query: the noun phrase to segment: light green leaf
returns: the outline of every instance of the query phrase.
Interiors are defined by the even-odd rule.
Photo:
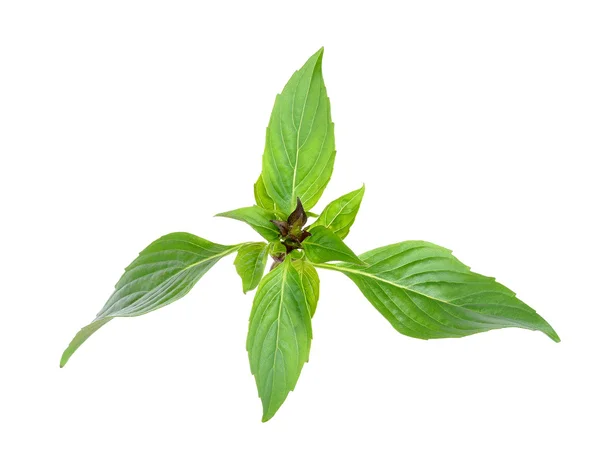
[[[421,339],[461,337],[498,328],[515,327],[542,331],[557,343],[560,339],[553,328],[531,308],[517,298],[513,292],[491,278],[473,272],[452,255],[451,251],[427,242],[419,241],[408,241],[379,248],[365,253],[359,256],[368,266],[320,264],[316,266],[342,272],[352,279],[367,298],[401,334]]]
[[[322,226],[318,226],[310,229],[311,236],[307,238],[303,241],[302,246],[309,260],[314,263],[321,263],[333,261],[338,261],[356,263],[360,265],[362,264],[361,260],[355,254],[334,232]]]
[[[269,241],[276,241],[279,237],[279,232],[276,226],[270,221],[277,219],[277,217],[274,212],[266,210],[258,206],[251,206],[217,214],[216,216],[231,218],[247,223],[264,238]]]
[[[312,317],[315,313],[319,297],[320,281],[316,269],[309,261],[304,259],[293,261],[293,266],[299,273],[307,306]]]
[[[289,392],[294,389],[304,363],[308,361],[311,340],[312,336],[310,304],[308,304],[301,276],[289,258],[263,278],[258,287],[251,312],[247,342],[251,371],[255,377],[259,395],[263,406],[263,422],[267,421],[274,415],[285,400]]]
[[[258,179],[254,185],[254,191],[255,201],[257,205],[269,211],[277,213],[277,207],[275,203],[270,196],[269,196],[264,184],[264,181],[261,174]]]
[[[263,275],[268,257],[268,245],[261,242],[259,243],[248,243],[239,248],[237,255],[234,262],[236,269],[242,280],[243,292],[246,293],[257,287]]]
[[[281,253],[285,254],[287,249],[286,248],[284,244],[279,241],[274,241],[269,244],[269,254],[272,256],[280,255]]]
[[[331,230],[342,239],[347,236],[359,210],[365,189],[364,185],[359,189],[344,195],[328,204],[315,222],[310,227],[315,227],[321,225]]]
[[[310,58],[300,70],[296,71],[276,99],[267,130],[265,150],[263,156],[262,177],[267,193],[286,216],[296,208],[296,199],[300,198],[306,210],[310,209],[316,204],[331,176],[335,157],[334,127],[331,121],[330,105],[322,75],[322,62],[323,48]]]
[[[78,347],[102,326],[115,317],[130,317],[139,316],[155,310],[173,302],[187,294],[199,279],[222,257],[237,250],[241,245],[227,246],[217,244],[188,233],[171,233],[156,240],[143,250],[139,255],[125,270],[124,274],[115,286],[115,290],[93,322],[79,331],[62,355],[60,366],[63,367]]]

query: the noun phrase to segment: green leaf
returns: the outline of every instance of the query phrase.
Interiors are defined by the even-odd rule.
[[[316,269],[309,261],[304,259],[293,261],[293,265],[299,274],[300,275],[303,291],[308,309],[312,317],[315,313],[319,297],[320,281]]]
[[[273,241],[279,239],[279,233],[277,227],[270,221],[276,219],[277,217],[274,212],[266,210],[258,206],[251,206],[217,214],[216,216],[231,218],[247,223],[264,238],[269,241]]]
[[[303,241],[302,246],[309,260],[314,263],[323,263],[331,261],[338,261],[354,263],[361,265],[362,261],[354,253],[334,232],[322,226],[318,226],[310,229],[310,236]]]
[[[331,230],[342,239],[347,236],[359,210],[361,204],[365,189],[364,185],[359,189],[344,195],[328,204],[315,222],[310,227],[315,227],[321,225]]]
[[[246,293],[257,287],[263,275],[268,257],[268,244],[262,243],[248,243],[239,248],[237,255],[234,262],[236,269],[242,280],[243,292]]]
[[[517,298],[513,292],[491,278],[473,272],[452,255],[451,251],[427,242],[419,241],[408,241],[379,248],[365,253],[359,256],[368,266],[345,264],[336,265],[324,264],[316,266],[342,272],[352,279],[367,298],[401,334],[421,339],[461,337],[498,328],[515,327],[542,331],[557,343],[560,339],[553,328],[531,308]]]
[[[302,277],[288,257],[284,262],[264,277],[258,287],[251,312],[247,342],[251,371],[254,376],[263,407],[263,422],[267,421],[274,415],[285,400],[289,392],[294,389],[304,363],[308,361],[312,333],[311,324],[311,304],[306,302],[311,298],[305,293]]]
[[[275,203],[270,196],[269,196],[264,184],[264,181],[261,174],[258,179],[254,185],[254,191],[255,201],[257,205],[269,211],[277,212],[277,207]]]
[[[266,191],[278,208],[286,215],[292,212],[296,205],[296,198],[300,198],[306,210],[310,209],[316,204],[331,176],[335,157],[334,127],[331,121],[330,105],[322,75],[322,62],[323,48],[310,58],[300,70],[296,71],[276,99],[267,130],[265,149],[263,156],[262,177]]]
[[[222,257],[235,251],[242,245],[226,246],[217,244],[188,233],[171,233],[158,239],[145,248],[133,262],[129,265],[116,285],[115,290],[93,322],[79,331],[62,355],[60,366],[64,366],[75,351],[98,329],[115,317],[131,317],[143,315],[169,304],[186,295],[201,277]]]
[[[284,244],[279,241],[274,241],[269,244],[269,254],[273,257],[275,256],[283,253],[285,256],[286,250],[286,248]]]

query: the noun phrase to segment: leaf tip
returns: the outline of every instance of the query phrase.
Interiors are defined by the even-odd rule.
[[[321,67],[324,51],[324,47],[322,47],[315,53],[314,53],[308,61],[313,63],[314,67],[319,68]]]
[[[548,328],[542,331],[555,342],[558,343],[562,341],[556,332],[552,327],[548,325]]]

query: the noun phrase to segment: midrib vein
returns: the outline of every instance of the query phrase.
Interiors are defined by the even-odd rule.
[[[313,263],[313,266],[337,271],[344,273],[351,273],[359,275],[379,281],[383,282],[401,289],[421,296],[432,300],[453,306],[458,308],[465,309],[464,307],[450,302],[445,300],[440,299],[417,291],[409,287],[404,286],[386,279],[376,276],[372,274],[353,269],[347,268],[338,267],[334,265]]]
[[[269,401],[269,411],[270,411],[272,402],[273,400],[272,395],[274,390],[275,382],[275,369],[277,357],[277,353],[279,349],[279,345],[281,322],[281,316],[283,307],[284,295],[284,291],[288,268],[288,264],[287,261],[284,265],[280,290],[280,299],[277,316],[277,332],[275,344],[275,348],[273,360],[272,370],[273,374],[271,384],[271,391]]]
[[[239,244],[235,246],[228,248],[227,250],[204,259],[194,263],[188,266],[183,268],[181,271],[174,275],[175,276],[180,273],[188,270],[196,266],[211,260],[225,256],[235,251],[244,245],[246,245],[246,243],[242,244]]]
[[[151,290],[143,291],[144,295],[140,299],[150,292],[162,287],[176,278],[182,273],[194,267],[202,264],[214,259],[223,257],[235,251],[248,243],[243,243],[231,247],[224,251],[201,260],[185,267]],[[119,315],[115,313],[114,315],[106,316],[106,315],[111,308],[120,301],[123,297],[113,302],[110,307],[98,314],[94,320],[95,321],[106,318],[118,317]],[[115,293],[121,290],[123,287],[115,290]],[[131,305],[134,306],[139,300],[139,299]],[[130,296],[130,294],[126,294],[124,297]],[[133,282],[128,282],[129,284]]]
[[[299,155],[299,151],[300,147],[299,140],[300,132],[301,130],[305,112],[305,108],[307,103],[310,92],[310,88],[312,84],[314,69],[311,72],[311,76],[304,101],[301,114],[300,120],[297,131],[296,142],[295,159],[293,177],[292,185],[291,202],[290,204],[293,211],[295,204],[296,184],[297,174]],[[292,109],[292,118],[293,116],[293,107]]]
[[[327,224],[327,227],[330,227],[337,217],[340,216],[344,209],[354,200],[355,196],[354,195],[351,199],[342,205],[337,213],[331,218]],[[325,219],[327,222],[327,217]]]

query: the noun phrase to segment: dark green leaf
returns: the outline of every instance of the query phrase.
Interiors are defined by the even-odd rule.
[[[277,96],[268,127],[263,162],[262,177],[267,195],[271,197],[278,209],[286,215],[292,212],[296,205],[296,198],[300,198],[306,210],[310,210],[316,204],[331,176],[335,156],[334,127],[331,121],[330,106],[322,75],[322,58],[323,50],[321,49],[309,59],[303,67],[293,75],[284,88],[281,94]],[[262,203],[262,193],[260,199]]]
[[[357,190],[344,195],[328,204],[318,218],[310,227],[315,227],[321,225],[331,230],[342,239],[347,236],[359,210],[365,189],[364,186]]]
[[[271,221],[276,219],[276,215],[272,212],[264,209],[258,206],[251,206],[217,214],[217,216],[231,218],[247,223],[264,238],[269,241],[273,241],[278,239],[279,233],[276,226]]]
[[[560,340],[553,328],[531,308],[517,298],[513,292],[491,278],[473,272],[453,256],[449,250],[424,241],[408,241],[369,251],[359,256],[368,266],[347,264],[333,265],[329,264],[315,265],[343,272],[352,279],[367,298],[400,333],[420,339],[461,337],[498,328],[515,327],[542,331],[556,342]]]
[[[362,264],[361,260],[354,253],[334,232],[322,226],[318,226],[310,229],[311,236],[307,238],[303,241],[302,246],[309,260],[314,263],[322,263],[332,261],[341,261]]]
[[[259,395],[263,406],[263,422],[269,420],[284,402],[289,392],[294,389],[303,365],[308,359],[312,335],[311,322],[311,312],[312,304],[306,302],[312,297],[306,296],[302,278],[289,258],[264,277],[259,286],[255,296],[251,313],[247,342],[251,371],[255,377]]]
[[[236,269],[242,280],[243,292],[246,293],[257,287],[263,275],[268,257],[268,245],[264,243],[248,243],[239,248],[236,258],[234,262]]]
[[[173,302],[187,294],[199,279],[222,257],[237,250],[241,245],[227,246],[216,244],[188,233],[173,233],[164,236],[151,243],[127,268],[115,287],[115,291],[91,324],[79,331],[63,354],[60,365],[64,366],[76,349],[96,331],[114,317],[130,317],[143,315]]]

